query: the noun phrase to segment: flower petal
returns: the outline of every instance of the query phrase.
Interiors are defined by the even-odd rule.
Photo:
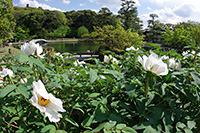
[[[63,103],[60,99],[55,97],[51,94],[49,94],[49,96],[50,102],[48,106],[47,104],[47,108],[52,108],[50,109],[57,111],[64,112],[67,111],[63,109],[63,104],[62,106]]]
[[[52,110],[51,108],[47,108],[46,113],[45,111],[45,116],[47,116],[49,118],[50,122],[59,122],[60,120],[60,118],[61,114],[56,111]]]
[[[48,94],[43,83],[42,83],[40,79],[38,82],[34,81],[33,84],[33,91],[36,91],[36,93],[38,96],[39,98],[41,96],[45,98],[45,99],[49,99]]]

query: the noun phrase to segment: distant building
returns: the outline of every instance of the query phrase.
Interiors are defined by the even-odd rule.
[[[29,4],[28,5],[27,3],[26,8],[29,8]]]

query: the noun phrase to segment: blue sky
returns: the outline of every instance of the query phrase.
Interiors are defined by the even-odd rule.
[[[137,3],[135,5],[138,9],[138,15],[143,22],[144,26],[144,29],[147,25],[147,20],[149,20],[149,14],[153,13],[158,15],[159,16],[158,20],[163,23],[170,23],[174,24],[185,21],[186,22],[189,20],[196,21],[200,22],[200,0],[133,0]],[[103,7],[107,7],[108,8],[115,14],[119,11],[121,3],[121,0],[13,0],[13,4],[14,6],[25,7],[27,3],[28,4],[32,7],[42,7],[43,9],[56,10],[63,11],[63,12],[75,10],[75,11],[82,10],[86,10],[88,9],[93,10],[97,12]]]

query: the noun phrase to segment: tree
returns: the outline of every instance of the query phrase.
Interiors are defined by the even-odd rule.
[[[135,7],[135,2],[131,0],[121,0],[122,2],[121,6],[122,6],[120,10],[118,11],[119,15],[118,17],[121,19],[122,23],[123,26],[125,30],[130,29],[134,31],[140,32],[139,31],[142,27],[141,23],[140,25],[141,22],[138,16],[137,7]]]
[[[143,38],[143,36],[139,36],[139,34],[135,32],[133,32],[129,29],[130,30],[126,30],[122,27],[120,19],[117,22],[116,27],[114,27],[111,25],[105,25],[101,28],[102,27],[96,27],[94,28],[96,33],[97,38],[102,41],[98,42],[99,43],[103,46],[110,50],[111,51],[119,52],[123,52],[127,46],[132,46],[134,45],[140,47],[144,45]]]
[[[174,31],[170,31],[168,28],[167,32],[166,32],[162,35],[163,41],[163,43],[170,45],[173,47],[178,48],[183,48],[185,46],[190,45],[190,39],[192,39],[192,30],[189,26],[186,30],[184,27],[185,26],[180,26],[180,28],[176,28]]]
[[[47,19],[45,19],[45,23],[44,28],[47,29],[48,32],[52,32],[57,29],[61,26],[66,25],[68,21],[68,20],[63,12],[57,11],[53,11],[45,10],[44,13],[46,17],[43,17]]]
[[[89,34],[89,33],[88,29],[84,26],[82,26],[78,28],[77,35],[79,37],[83,36],[81,35]]]
[[[200,45],[200,23],[198,24],[192,25],[194,26],[190,29],[192,30],[191,35],[191,40],[192,38],[195,42],[198,48]]]
[[[152,19],[148,20],[148,32],[147,34],[148,40],[152,41],[153,43],[157,42],[161,42],[162,34],[163,28],[162,30],[162,25],[160,25],[159,20],[156,20],[157,17],[158,19],[158,15],[154,14],[150,14],[150,18]]]
[[[1,0],[0,3],[0,44],[4,41],[10,37],[12,37],[11,33],[13,32],[15,24],[13,18],[14,18],[13,13],[13,9],[12,0]]]
[[[73,24],[69,26],[71,27],[75,27],[73,28],[77,29],[82,26],[85,26],[89,31],[89,32],[93,31],[93,26],[96,26],[97,24],[96,19],[97,13],[95,11],[87,10],[82,10],[84,11],[72,12],[71,16],[73,21]]]
[[[96,22],[98,22],[98,26],[108,25],[112,25],[112,16],[111,18],[112,13],[108,8],[104,7],[105,8],[101,8],[98,13],[97,17],[98,21]]]
[[[71,31],[71,29],[66,25],[64,25],[57,28],[57,29],[52,32],[51,32],[47,34],[47,38],[63,38],[67,36]]]
[[[21,26],[18,26],[15,31],[15,33],[13,33],[13,36],[15,40],[16,41],[28,39],[29,37],[28,31],[23,29]]]

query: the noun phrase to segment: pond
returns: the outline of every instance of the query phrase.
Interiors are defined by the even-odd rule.
[[[56,52],[87,52],[87,50],[93,51],[98,50],[98,49],[100,45],[96,45],[93,41],[71,41],[69,42],[60,42],[48,43],[47,46],[49,46],[54,47]]]

